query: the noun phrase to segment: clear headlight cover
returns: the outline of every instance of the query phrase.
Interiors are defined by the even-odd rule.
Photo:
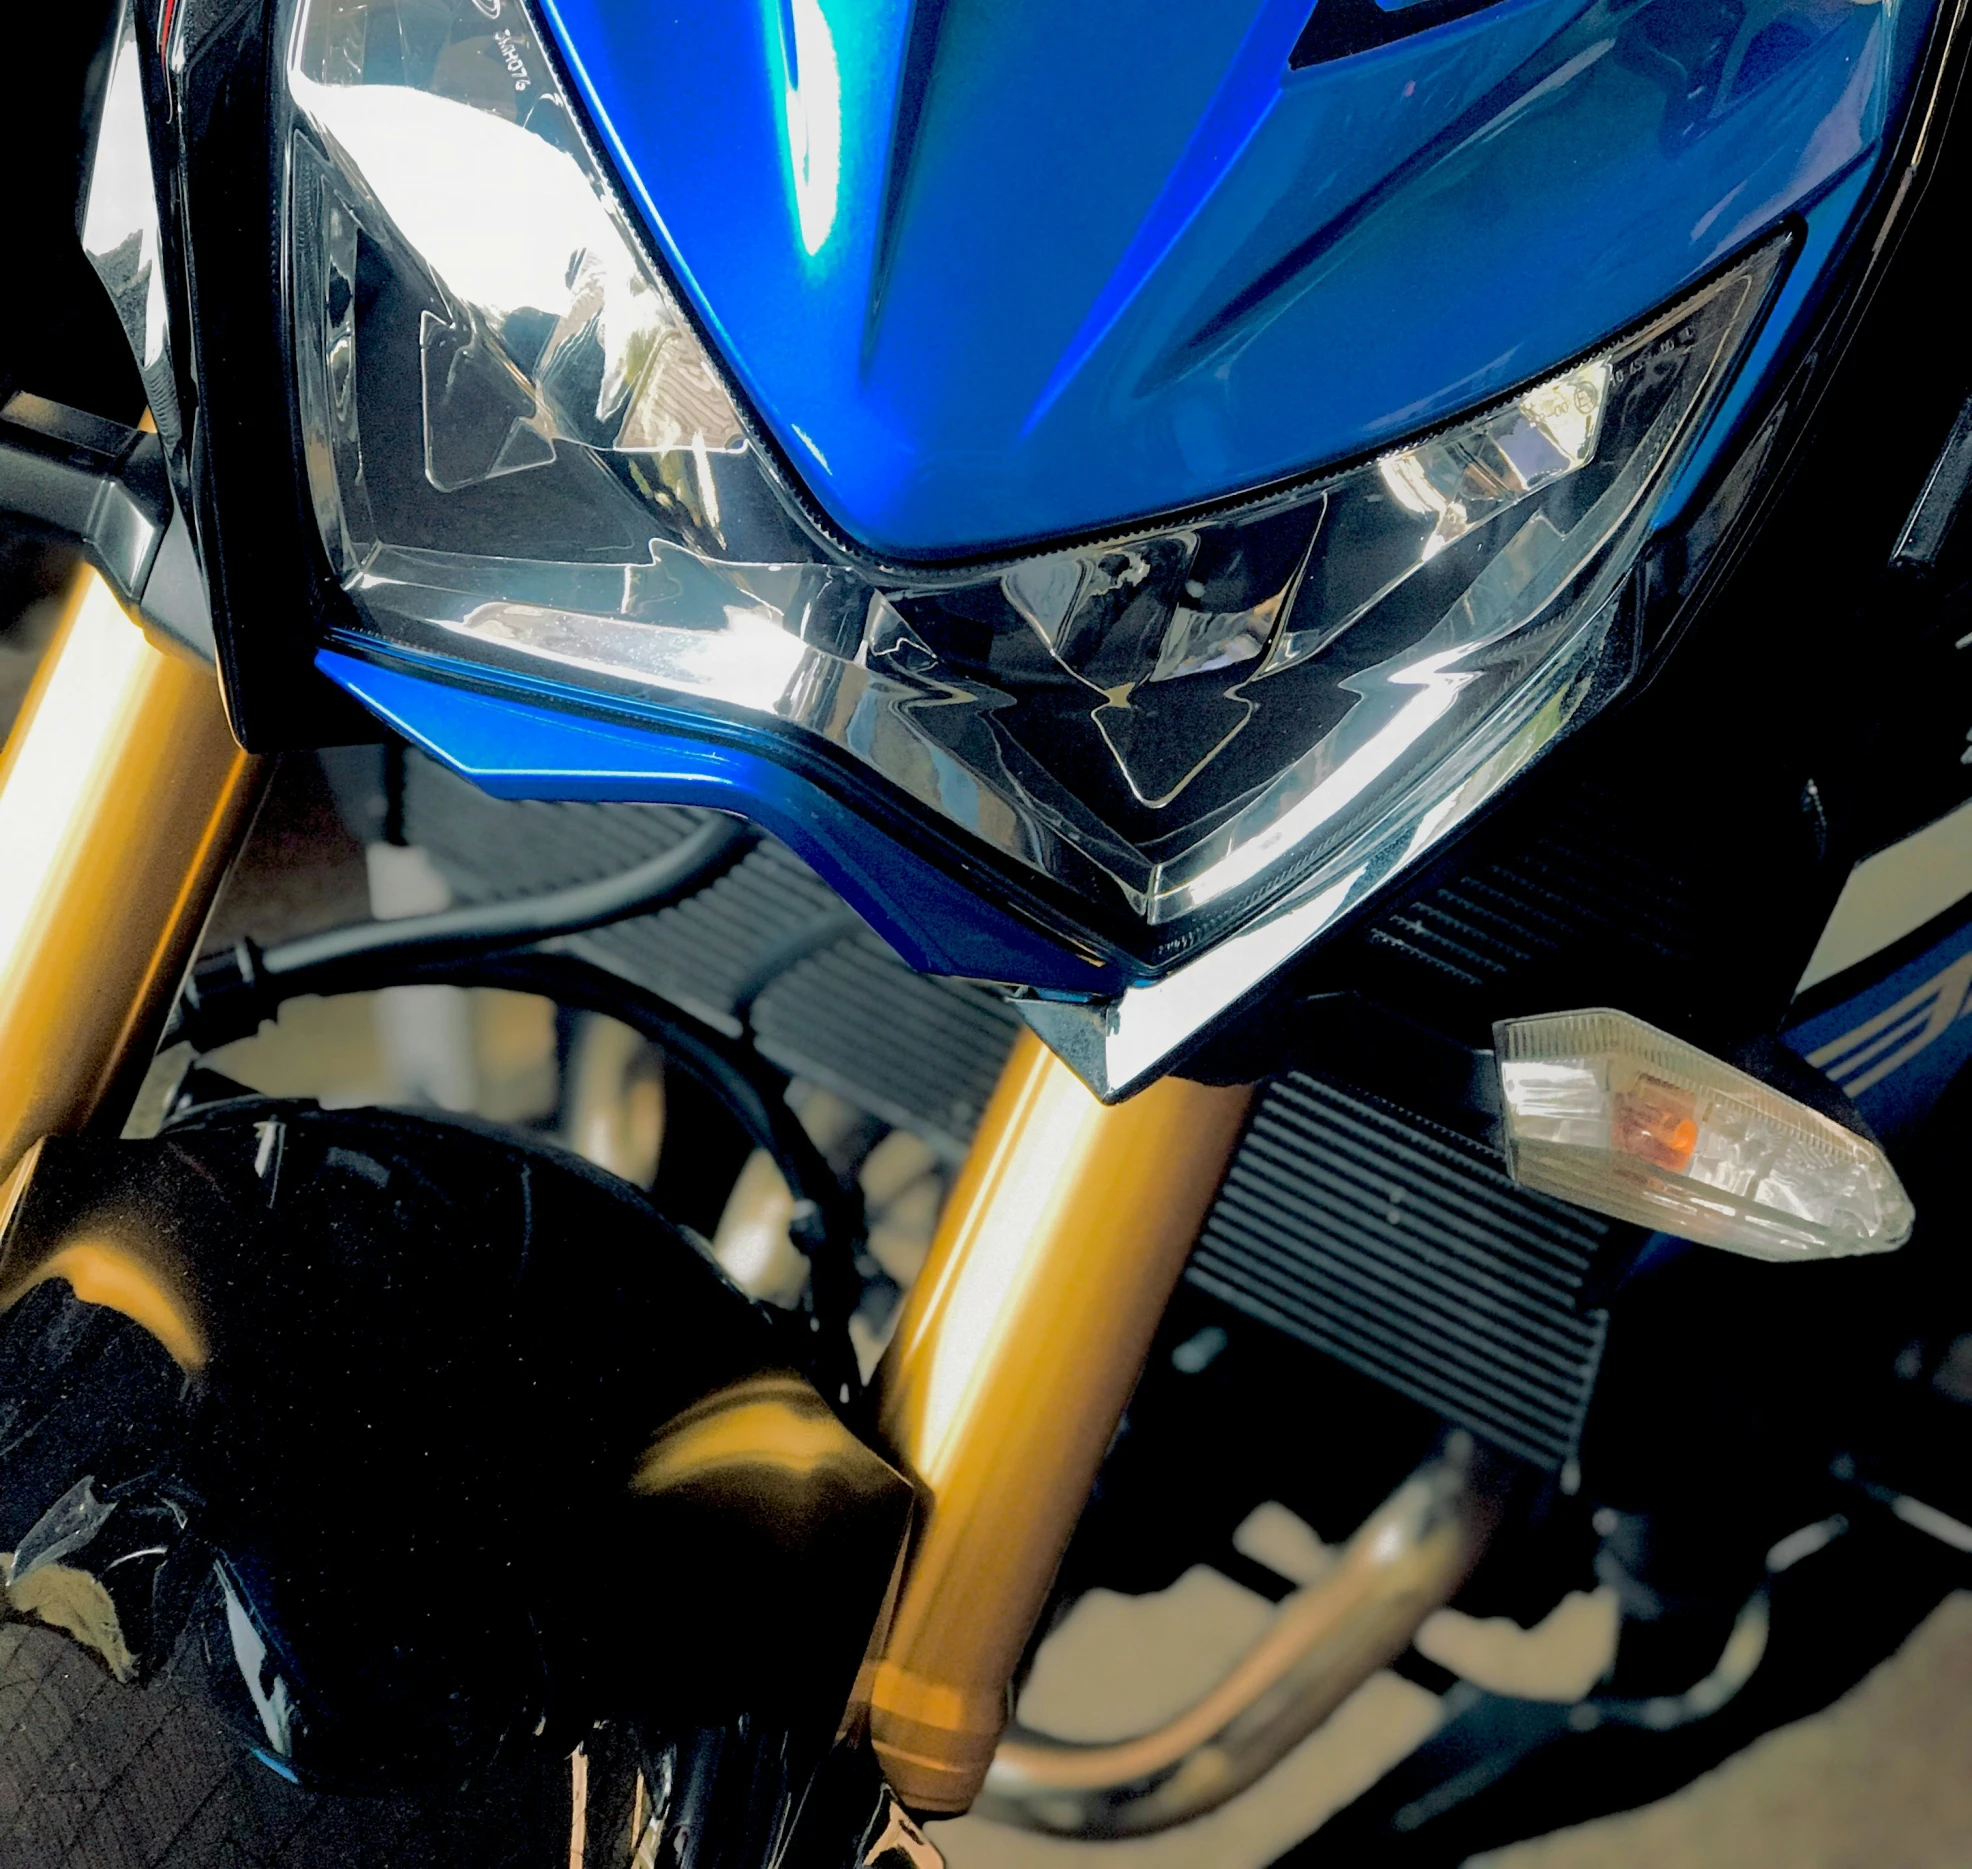
[[[314,506],[332,565],[370,630],[403,646],[476,658],[800,736],[875,771],[925,809],[1083,897],[1141,950],[1177,954],[1399,836],[1415,851],[1521,767],[1625,668],[1619,598],[1654,502],[1759,308],[1782,248],[1771,244],[1622,341],[1499,406],[1368,463],[1222,515],[961,572],[868,563],[805,518],[616,200],[518,0],[301,0],[289,47],[288,82],[297,117],[288,202],[299,399]]]

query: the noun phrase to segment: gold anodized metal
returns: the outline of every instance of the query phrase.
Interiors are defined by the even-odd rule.
[[[911,1809],[944,1814],[966,1810],[981,1787],[1008,1714],[1008,1685],[1181,1268],[1224,1173],[1247,1109],[1251,1091],[1168,1079],[1108,1108],[1030,1035],[1018,1040],[952,1194],[879,1376],[883,1440],[920,1489],[920,1519],[891,1633],[872,1686],[871,1735],[890,1782]]]
[[[228,728],[214,671],[190,655],[146,636],[95,571],[79,573],[65,616],[0,759],[0,1176],[43,1134],[121,1125],[223,875],[250,820],[265,765],[241,751]]]

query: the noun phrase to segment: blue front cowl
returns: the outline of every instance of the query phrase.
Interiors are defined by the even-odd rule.
[[[1352,57],[1290,71],[1308,0],[1157,0],[1125,8],[1024,0],[784,0],[679,9],[632,0],[544,0],[552,28],[662,250],[751,401],[820,505],[854,541],[898,558],[957,556],[1169,511],[1373,448],[1545,370],[1639,317],[1883,146],[1906,100],[1930,8],[1837,0],[1658,0],[1639,6],[1513,0]]]

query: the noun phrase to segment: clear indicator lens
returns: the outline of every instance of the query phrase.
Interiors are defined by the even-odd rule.
[[[1496,1029],[1509,1167],[1522,1184],[1632,1222],[1746,1255],[1771,1260],[1806,1260],[1892,1250],[1909,1237],[1915,1214],[1881,1147],[1744,1072],[1619,1011],[1590,1010],[1503,1022]]]

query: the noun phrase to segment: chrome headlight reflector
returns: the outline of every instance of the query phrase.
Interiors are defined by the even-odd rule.
[[[333,570],[369,631],[398,647],[473,659],[802,741],[807,751],[875,773],[918,807],[1091,906],[1091,926],[1158,966],[1351,876],[1394,838],[1412,855],[1449,829],[1630,672],[1623,590],[1664,487],[1762,306],[1784,246],[1770,242],[1639,330],[1496,407],[1379,458],[1217,514],[970,568],[879,565],[832,536],[742,420],[734,395],[620,205],[518,0],[302,0],[286,65],[296,117],[288,209],[299,398],[313,506]]]

